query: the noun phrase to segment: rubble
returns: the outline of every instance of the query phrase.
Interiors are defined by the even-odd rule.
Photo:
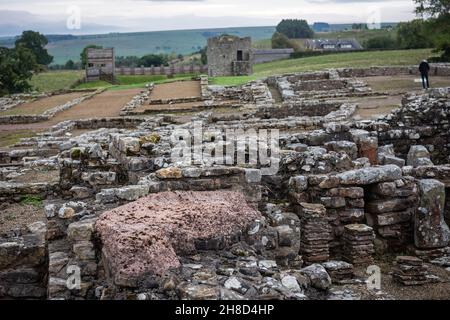
[[[396,259],[396,263],[393,272],[393,278],[398,282],[406,286],[414,286],[421,285],[425,284],[429,282],[427,269],[422,260],[418,258],[414,257],[406,256],[398,256]]]
[[[331,278],[333,283],[342,285],[347,284],[352,282],[354,276],[353,265],[343,261],[328,261],[322,264]]]
[[[405,94],[401,107],[376,120],[359,120],[352,115],[358,110],[352,98],[373,97],[386,93],[374,92],[364,81],[365,76],[415,73],[410,67],[343,69],[274,76],[238,86],[211,86],[206,76],[199,77],[201,96],[169,99],[152,99],[153,85],[149,85],[122,108],[122,117],[75,120],[63,122],[34,137],[23,139],[12,148],[0,151],[0,210],[26,202],[36,203],[45,215],[46,223],[9,231],[0,238],[0,298],[77,299],[297,299],[362,299],[373,294],[367,291],[364,278],[357,277],[369,264],[378,264],[380,257],[407,253],[414,257],[398,257],[392,277],[402,285],[431,284],[423,261],[432,263],[438,268],[448,268],[450,232],[446,222],[450,216],[450,138],[448,123],[450,119],[450,89],[444,88]],[[158,111],[148,118],[139,113],[140,107],[149,103],[157,105],[176,103],[194,104],[193,109],[186,113]],[[250,155],[257,153],[261,142],[278,144],[266,154],[267,162],[249,161]],[[264,141],[259,137],[245,146],[245,133],[279,132]],[[81,276],[80,288],[67,288],[69,276],[79,269]],[[220,164],[212,162],[225,146],[235,147]],[[199,147],[194,145],[199,123],[203,129]],[[446,73],[449,66],[437,66],[436,73]],[[19,101],[0,101],[1,109]],[[82,134],[74,135],[74,130],[82,130]],[[227,107],[233,112],[220,112]]]

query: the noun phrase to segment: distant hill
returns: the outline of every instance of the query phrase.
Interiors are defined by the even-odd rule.
[[[93,44],[116,48],[116,56],[141,56],[151,53],[165,53],[169,54],[173,52],[184,55],[198,51],[206,45],[208,38],[225,33],[242,37],[249,36],[255,41],[266,39],[270,39],[275,31],[275,26],[266,26],[264,27],[242,27],[210,29],[183,30],[129,33],[113,33],[93,35],[48,35],[49,42],[48,49],[51,55],[54,55],[54,64],[63,64],[70,59],[77,61],[80,59],[80,54],[85,46]],[[330,24],[331,30],[336,31],[343,30],[351,28],[351,24]],[[15,37],[0,38],[0,46],[13,46]]]
[[[183,30],[150,32],[128,33],[114,33],[94,35],[66,35],[48,36],[49,41],[48,48],[50,54],[54,56],[54,63],[59,64],[63,64],[70,59],[76,61],[80,59],[80,54],[85,46],[92,44],[116,48],[116,56],[140,56],[151,53],[166,53],[189,54],[197,51],[206,46],[208,38],[225,33],[240,36],[240,37],[249,36],[256,40],[271,38],[276,28],[269,26],[267,27],[245,27],[214,29]],[[14,38],[0,38],[0,46],[11,46],[14,42]]]

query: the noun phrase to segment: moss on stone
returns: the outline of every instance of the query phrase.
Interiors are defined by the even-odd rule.
[[[159,134],[153,133],[150,135],[144,136],[140,138],[140,144],[142,145],[146,143],[151,143],[156,144],[160,142],[161,138],[161,136]]]

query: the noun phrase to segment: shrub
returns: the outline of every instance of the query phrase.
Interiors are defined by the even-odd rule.
[[[283,34],[276,32],[273,35],[271,40],[273,49],[283,49],[290,48],[295,49],[293,50],[297,52],[301,50],[298,44],[288,38]]]
[[[397,37],[400,48],[409,49],[427,48],[431,46],[431,40],[426,29],[426,23],[422,20],[417,19],[412,21],[399,23],[397,27]]]
[[[381,35],[383,36],[378,36],[367,40],[364,44],[365,49],[396,49],[399,47],[397,41],[393,38],[389,36],[385,35]]]

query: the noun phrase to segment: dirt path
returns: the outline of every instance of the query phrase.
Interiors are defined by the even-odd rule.
[[[450,296],[450,273],[444,269],[430,264],[425,264],[428,268],[428,273],[439,278],[440,282],[427,284],[420,286],[404,286],[394,281],[391,274],[393,263],[393,258],[389,256],[384,258],[383,261],[376,261],[375,264],[381,268],[381,290],[390,297],[399,300],[448,300]],[[380,299],[380,296],[366,290],[357,290],[355,291],[360,291],[364,300]],[[366,269],[358,266],[355,270],[355,274],[359,277],[367,279]],[[389,262],[385,261],[386,259],[391,261]]]
[[[67,110],[59,113],[56,116],[49,120],[44,122],[27,124],[16,124],[0,125],[0,132],[11,131],[21,131],[25,130],[34,131],[41,131],[50,127],[63,121],[70,120],[85,119],[101,117],[115,117],[120,115],[120,111],[125,105],[128,102],[142,90],[140,89],[131,89],[127,90],[106,91]]]
[[[354,117],[357,119],[371,119],[381,115],[385,115],[390,113],[395,109],[401,106],[402,95],[395,95],[391,96],[370,97],[350,99],[349,100],[350,103],[355,103],[359,106]]]
[[[360,78],[360,80],[365,81],[374,91],[391,92],[403,92],[415,90],[422,90],[422,86],[420,81],[418,82],[416,81],[420,80],[420,76],[416,75],[412,75],[410,76],[407,75],[403,76],[388,76],[386,77],[382,76],[372,77]],[[430,76],[430,87],[445,87],[450,86],[450,77],[440,77]]]
[[[7,235],[12,233],[17,230],[25,229],[27,225],[39,221],[44,221],[46,220],[43,208],[37,206],[26,204],[14,204],[2,203],[0,206],[0,212],[2,213],[0,216],[0,235]]]
[[[44,112],[53,108],[64,104],[77,98],[81,97],[84,93],[72,93],[68,94],[57,95],[53,96],[39,99],[35,101],[22,104],[18,106],[5,111],[0,111],[0,116],[17,115],[38,115]]]
[[[151,100],[168,99],[176,99],[193,97],[197,97],[201,96],[200,81],[179,81],[177,82],[168,83],[157,85],[155,86],[150,97]]]
[[[141,92],[141,89],[130,89],[128,90],[106,91],[67,110],[58,114],[50,120],[51,123],[56,124],[63,121],[77,119],[84,119],[100,117],[114,117],[119,116],[121,110],[133,97]]]

